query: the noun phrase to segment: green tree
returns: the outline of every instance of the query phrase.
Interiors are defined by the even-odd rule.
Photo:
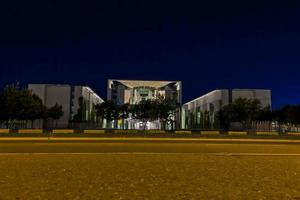
[[[233,102],[223,107],[218,114],[220,118],[220,121],[223,127],[227,130],[229,129],[231,123],[234,122],[241,122],[244,128],[248,128],[250,126],[250,122],[256,118],[261,111],[261,105],[260,101],[256,99],[238,98]]]
[[[174,127],[176,111],[178,108],[178,106],[175,101],[163,97],[159,97],[155,99],[152,99],[144,100],[135,105],[132,105],[132,117],[135,119],[140,120],[143,124],[143,128],[146,129],[147,122],[156,120],[160,120],[161,124],[161,128],[164,129],[166,128],[166,125],[170,125],[170,126],[173,131]]]
[[[257,113],[255,117],[254,115],[254,120],[257,121],[272,121],[273,119],[273,114],[271,110],[270,106],[267,106],[267,107],[260,109]]]
[[[22,105],[23,109],[22,118],[26,120],[30,120],[31,122],[31,128],[33,128],[33,124],[34,120],[40,119],[39,118],[41,114],[44,110],[42,101],[38,96],[33,94],[29,91],[25,91],[27,90],[23,91],[24,94],[21,97]]]
[[[296,124],[300,124],[300,105],[286,105],[281,108],[282,109],[275,110],[272,114],[273,120],[277,121],[281,123],[287,123]]]
[[[171,129],[173,130],[174,129],[175,117],[178,106],[175,100],[167,98],[162,97],[158,97],[158,98],[154,100],[153,111],[153,118],[159,118],[162,123],[161,127],[163,128],[161,129],[165,129],[167,124],[171,125]]]
[[[105,119],[107,120],[106,127],[107,128],[111,128],[110,124],[112,123],[110,122],[116,118],[117,107],[114,101],[108,100],[110,101],[106,101],[100,104],[96,105],[96,115],[101,118],[103,125],[103,120]]]
[[[40,111],[37,115],[37,119],[39,120],[39,128],[43,128],[41,126],[41,122],[42,120],[46,120],[48,118],[47,113],[47,107],[44,105],[42,105]]]
[[[96,115],[95,105],[93,104],[92,104],[90,116],[90,121],[94,122],[98,122]]]
[[[59,119],[64,115],[64,113],[62,109],[62,106],[57,104],[55,104],[55,105],[47,110],[47,116],[52,119],[52,120],[56,122],[56,128],[58,124],[57,124]]]
[[[3,93],[0,89],[0,124],[4,124],[3,123],[5,120],[6,119],[4,107],[4,102],[5,104],[4,99]]]
[[[144,100],[140,102],[139,103],[139,104],[132,105],[132,117],[135,119],[140,120],[143,124],[143,128],[145,131],[148,120],[149,121],[152,121],[156,119],[157,119],[157,117],[154,113],[155,107],[155,102],[149,99],[148,100]]]
[[[297,125],[295,124],[299,125],[300,123],[300,105],[286,105],[279,109],[272,112],[272,119],[273,121],[277,121],[279,125],[279,130],[282,131],[282,124],[287,124],[288,126],[292,124]]]
[[[131,105],[127,103],[125,104],[124,104],[118,107],[118,114],[119,112],[118,116],[122,121],[122,127],[123,129],[127,128],[125,126],[125,119],[128,119],[130,115],[131,110],[130,106]]]
[[[97,118],[100,118],[100,121],[102,127],[103,125],[106,114],[106,110],[105,107],[103,103],[99,104],[98,103],[95,107],[96,113]]]
[[[78,100],[78,105],[79,107],[76,114],[74,115],[73,120],[75,122],[80,122],[78,123],[86,121],[86,105],[84,101],[83,97],[79,97]]]
[[[36,95],[27,89],[23,88],[20,88],[18,84],[13,84],[5,87],[0,93],[1,104],[0,107],[0,117],[2,121],[5,121],[7,127],[14,127],[16,122],[25,121],[27,126],[27,120],[31,120],[31,127],[33,127],[33,121],[39,118],[44,106],[42,100]]]
[[[5,87],[1,93],[1,102],[2,100],[1,107],[1,117],[4,122],[5,120],[6,127],[8,128],[11,126],[13,126],[15,120],[21,118],[22,114],[22,107],[20,99],[20,90],[21,90],[18,84],[15,85],[13,84]]]
[[[203,116],[203,128],[206,129],[210,129],[211,128],[210,115],[209,111],[205,110],[207,111],[204,111]]]

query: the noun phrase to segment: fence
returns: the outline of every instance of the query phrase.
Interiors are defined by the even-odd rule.
[[[50,129],[48,130],[55,129],[68,128],[78,130],[90,129],[93,130],[105,129],[102,124],[98,123],[89,122],[79,123],[74,123],[70,122],[69,124],[57,124],[52,122],[34,121],[33,125],[30,121],[25,121],[19,120],[21,121],[15,121],[8,123],[4,121],[0,122],[0,129],[9,129],[13,130],[22,129]],[[274,121],[253,121],[249,126],[245,127],[240,123],[233,123],[229,130],[230,131],[236,131],[267,132],[277,132],[282,134],[287,133],[300,133],[300,124],[281,123]],[[188,130],[198,131],[209,130],[217,131],[221,131],[224,129],[216,128],[193,128]],[[133,126],[127,129],[135,129]],[[122,128],[110,128],[113,129],[124,129]],[[123,128],[126,129],[128,128]]]
[[[256,122],[252,122],[252,124],[251,129],[255,131],[266,131],[283,133],[292,132],[300,132],[300,125],[298,124],[285,123],[281,123],[274,121],[254,121]]]

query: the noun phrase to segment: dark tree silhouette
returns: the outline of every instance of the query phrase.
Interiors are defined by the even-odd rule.
[[[53,107],[49,108],[47,112],[47,116],[55,121],[56,121],[56,128],[58,124],[57,124],[59,119],[64,115],[64,111],[63,113],[62,107],[61,105],[55,104]]]

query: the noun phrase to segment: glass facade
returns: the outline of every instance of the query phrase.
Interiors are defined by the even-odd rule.
[[[166,98],[175,100],[181,106],[181,81],[154,81],[132,80],[108,80],[108,95],[107,93],[108,100],[112,100],[117,103],[115,104],[122,105],[127,103],[132,104],[137,104],[143,100],[154,99],[158,98],[160,96]],[[132,119],[128,119],[128,128],[140,129],[145,127],[141,127],[141,123]],[[146,123],[147,129],[160,129],[161,122],[157,121],[150,121]],[[178,122],[178,128],[180,128],[181,115],[180,117],[181,110],[174,117]]]

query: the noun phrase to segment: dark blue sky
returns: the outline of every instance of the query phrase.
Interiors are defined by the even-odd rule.
[[[216,88],[271,88],[273,93],[273,106],[277,107],[287,103],[300,103],[300,5],[297,0],[267,1],[261,0],[227,1],[221,0],[199,1],[160,0],[94,1],[11,1],[1,3],[0,14],[0,86],[18,81],[24,85],[28,83],[65,83],[90,85],[101,97],[106,98],[106,84],[108,78],[125,79],[171,80],[183,80],[183,91],[184,101],[190,100]]]

